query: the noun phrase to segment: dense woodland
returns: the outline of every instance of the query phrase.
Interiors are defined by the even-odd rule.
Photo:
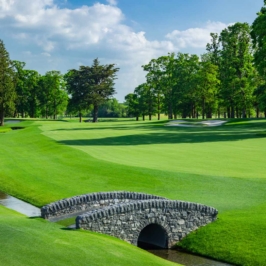
[[[179,116],[183,118],[211,118],[215,117],[234,118],[258,117],[262,116],[266,117],[266,7],[263,7],[257,18],[251,27],[246,23],[237,23],[223,30],[219,35],[216,33],[211,33],[211,42],[206,45],[206,53],[200,56],[189,54],[180,53],[176,54],[172,53],[152,60],[147,65],[143,65],[143,70],[147,72],[146,78],[146,82],[135,88],[134,92],[129,94],[125,97],[128,108],[128,112],[138,120],[141,115],[144,119],[148,115],[150,120],[153,115],[157,114],[160,120],[160,113],[167,113],[170,120]]]
[[[57,71],[49,71],[44,75],[40,75],[37,71],[25,69],[25,63],[10,59],[2,40],[0,40],[0,125],[4,125],[4,116],[21,117],[39,117],[56,119],[58,115],[80,116],[80,122],[83,115],[92,115],[92,122],[97,122],[98,116],[111,117],[135,116],[137,120],[148,115],[150,120],[153,115],[167,114],[169,119],[180,117],[185,118],[210,118],[214,117],[239,118],[266,116],[266,0],[264,0],[264,5],[251,26],[246,23],[236,23],[223,30],[220,34],[211,33],[211,42],[206,45],[206,53],[200,56],[194,54],[174,53],[154,59],[142,67],[146,73],[146,82],[136,87],[133,93],[126,95],[124,104],[119,103],[113,96],[115,92],[114,83],[118,69],[114,64],[101,65],[98,59],[94,60],[92,66],[80,66],[79,70],[71,69],[64,75]]]

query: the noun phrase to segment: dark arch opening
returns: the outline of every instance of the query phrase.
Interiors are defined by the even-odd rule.
[[[157,224],[149,224],[149,225],[143,228],[139,235],[138,240],[138,247],[146,249],[156,248],[167,249],[168,247],[168,236],[166,230],[161,226]]]

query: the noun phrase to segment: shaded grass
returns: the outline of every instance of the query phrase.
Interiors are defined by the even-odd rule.
[[[215,223],[202,228],[186,237],[178,246],[198,254],[205,256],[212,256],[210,257],[224,261],[229,261],[235,265],[258,265],[262,266],[266,265],[266,256],[265,258],[266,250],[266,206],[264,203],[263,205],[249,209],[250,210],[229,212],[223,213]]]
[[[226,125],[216,128],[174,128],[164,127],[162,122],[105,122],[97,124],[49,122],[23,122],[24,130],[0,134],[0,158],[1,162],[0,183],[3,190],[39,206],[66,197],[90,192],[120,190],[126,190],[150,193],[174,199],[203,203],[217,208],[220,214],[217,222],[202,228],[181,243],[188,250],[212,257],[243,265],[261,265],[265,262],[266,254],[261,247],[261,242],[264,246],[265,230],[265,214],[266,184],[265,171],[266,139],[263,133],[266,128],[265,120],[255,120],[251,123]]]
[[[61,230],[59,225],[45,221],[41,219],[29,219],[24,216],[0,206],[0,238],[1,244],[0,261],[0,265],[16,266],[25,265],[29,266],[44,265],[55,265],[59,266],[74,265],[135,265],[177,265],[161,259],[122,241],[115,238],[86,231],[72,230]]]

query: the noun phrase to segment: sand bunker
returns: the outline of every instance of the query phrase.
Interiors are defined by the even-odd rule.
[[[198,127],[209,126],[213,127],[216,126],[220,126],[225,123],[226,123],[226,121],[218,120],[209,120],[205,121],[193,122],[182,120],[174,120],[167,123],[166,126],[171,126],[188,127]]]
[[[18,123],[22,121],[19,120],[9,120],[4,122],[7,124]]]

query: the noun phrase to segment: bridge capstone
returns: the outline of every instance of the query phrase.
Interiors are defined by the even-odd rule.
[[[121,192],[92,193],[58,201],[45,206],[41,209],[42,217],[51,220],[56,220],[71,216],[76,215],[76,228],[88,230],[117,237],[134,245],[138,245],[142,241],[150,244],[154,244],[163,248],[170,248],[191,232],[203,226],[216,220],[218,212],[215,208],[200,204],[182,201],[169,200],[165,198],[142,193],[126,192]]]

